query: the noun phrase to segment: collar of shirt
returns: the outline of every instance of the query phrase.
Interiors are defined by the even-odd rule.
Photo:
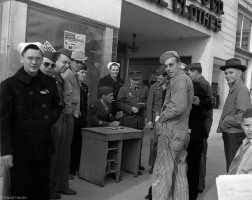
[[[229,92],[232,93],[237,87],[243,83],[243,80],[240,78],[238,78],[236,82],[231,86]]]
[[[101,97],[100,101],[101,99],[101,102],[103,105],[106,111],[108,110],[108,106]]]

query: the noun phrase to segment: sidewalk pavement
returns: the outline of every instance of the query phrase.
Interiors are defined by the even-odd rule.
[[[77,195],[73,196],[66,196],[62,195],[62,200],[143,200],[147,194],[149,186],[151,185],[152,177],[148,172],[150,168],[148,165],[149,148],[150,138],[149,130],[145,130],[145,134],[143,142],[142,153],[142,165],[146,168],[142,175],[135,178],[132,174],[122,171],[122,179],[120,182],[116,183],[114,179],[110,177],[106,178],[106,182],[104,187],[101,187],[86,181],[77,177],[70,181],[70,187],[77,191]],[[217,194],[215,180],[217,176],[221,174],[225,174],[225,162],[223,146],[222,135],[215,132],[217,128],[219,117],[220,119],[221,110],[214,110],[214,120],[210,135],[208,140],[209,148],[208,146],[207,165],[206,188],[203,193],[199,195],[198,200],[218,200]],[[0,193],[1,195],[2,182],[2,178],[0,178]]]

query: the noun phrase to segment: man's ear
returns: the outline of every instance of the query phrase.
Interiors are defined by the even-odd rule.
[[[20,63],[23,64],[24,64],[24,58],[21,54],[20,59]]]

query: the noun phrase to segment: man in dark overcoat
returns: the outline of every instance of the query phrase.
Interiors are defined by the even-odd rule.
[[[0,109],[1,117],[1,163],[3,167],[10,168],[11,186],[11,194],[12,198],[24,198],[30,200],[49,200],[49,179],[50,157],[53,152],[53,145],[51,133],[51,128],[58,118],[61,111],[55,80],[53,78],[43,74],[39,69],[43,59],[43,47],[41,43],[21,43],[18,47],[20,55],[20,60],[23,65],[16,73],[15,75],[7,79],[1,83],[1,105]]]
[[[124,82],[119,76],[120,64],[116,62],[109,62],[107,66],[108,70],[109,70],[109,74],[108,75],[104,77],[99,80],[98,88],[102,87],[103,86],[107,86],[112,88],[113,90],[113,94],[114,100],[112,103],[112,114],[115,115],[119,110],[116,105],[116,101],[117,99],[118,93],[121,87],[123,86]],[[99,90],[98,93],[98,98],[100,98],[99,94]]]

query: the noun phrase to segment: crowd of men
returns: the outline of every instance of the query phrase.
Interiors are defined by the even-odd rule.
[[[18,47],[22,66],[15,75],[1,82],[1,163],[3,167],[9,168],[10,178],[10,196],[41,200],[54,199],[60,199],[62,195],[73,195],[77,193],[69,187],[69,180],[78,175],[81,152],[81,128],[107,126],[117,127],[120,125],[142,130],[146,126],[151,129],[151,135],[149,164],[152,169],[148,172],[153,175],[153,181],[146,199],[163,200],[171,199],[188,200],[196,200],[199,192],[203,191],[205,187],[207,140],[210,132],[213,119],[212,100],[212,92],[210,84],[202,75],[202,67],[200,63],[193,63],[187,66],[181,62],[180,57],[176,51],[167,51],[159,57],[161,65],[156,69],[157,82],[149,87],[141,83],[141,76],[135,72],[129,73],[129,83],[125,84],[119,76],[120,64],[116,62],[109,62],[107,66],[109,74],[99,80],[97,97],[97,101],[87,104],[89,91],[86,84],[87,68],[84,62],[88,59],[83,52],[60,49],[55,52],[45,52],[41,43],[21,43]],[[237,151],[248,135],[244,129],[242,123],[249,125],[250,113],[243,116],[244,111],[252,107],[251,104],[249,91],[241,79],[242,72],[246,70],[246,66],[242,65],[239,59],[234,58],[226,61],[226,65],[219,68],[224,71],[230,90],[224,106],[217,131],[223,134],[225,153],[228,173],[237,174],[237,164],[232,163]],[[141,164],[141,156],[138,175],[145,169]],[[230,173],[230,164],[233,168]],[[251,168],[246,172],[252,172]]]

